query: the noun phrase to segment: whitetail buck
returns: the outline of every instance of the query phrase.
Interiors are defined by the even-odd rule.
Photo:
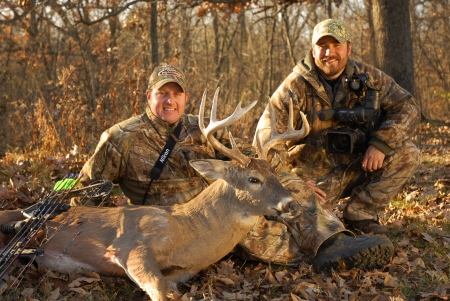
[[[247,157],[238,150],[231,135],[232,149],[225,147],[213,137],[213,133],[235,122],[256,104],[256,101],[244,109],[239,103],[233,115],[221,121],[216,121],[217,90],[213,100],[210,125],[205,130],[203,118],[206,94],[203,95],[199,116],[200,128],[211,144],[234,161],[208,160],[196,160],[189,163],[203,176],[217,180],[196,197],[187,203],[168,207],[132,206],[109,208],[75,207],[47,222],[47,234],[50,239],[43,245],[44,256],[35,259],[51,269],[65,273],[69,273],[80,267],[97,272],[104,275],[127,276],[137,284],[154,300],[166,300],[168,291],[176,290],[176,284],[187,280],[200,271],[224,257],[245,237],[261,215],[275,216],[288,212],[292,197],[283,187],[265,160]],[[276,141],[304,137],[310,129],[303,115],[305,127],[298,131],[293,131],[291,118],[288,133],[273,137],[269,142],[270,148]],[[0,224],[20,218],[20,212],[2,211],[0,215]],[[259,156],[263,156],[269,150],[260,145]],[[63,225],[59,231],[54,230]]]

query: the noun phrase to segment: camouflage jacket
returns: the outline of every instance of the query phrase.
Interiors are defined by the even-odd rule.
[[[324,148],[327,131],[339,127],[346,127],[350,125],[332,119],[322,122],[319,117],[320,110],[331,109],[350,108],[357,100],[356,95],[348,89],[346,82],[342,79],[334,94],[329,85],[320,80],[310,51],[306,57],[297,64],[290,75],[283,82],[271,97],[270,101],[273,106],[277,120],[277,129],[285,132],[290,98],[292,99],[294,108],[294,129],[301,129],[301,119],[299,111],[304,112],[311,127],[309,135],[300,141],[288,143],[289,151],[289,159],[295,172],[305,180],[312,179],[329,172],[338,165],[347,163],[351,156],[341,155],[331,155],[326,153]],[[402,88],[390,77],[378,69],[350,58],[344,72],[345,77],[364,73],[368,73],[368,86],[380,92],[380,110],[384,116],[378,118],[375,129],[371,134],[368,144],[372,144],[387,154],[405,141],[411,139],[420,121],[420,109],[412,95]],[[267,139],[270,126],[270,120],[268,108],[266,108],[258,123],[257,130],[263,142]]]
[[[94,154],[85,164],[81,171],[83,184],[87,184],[93,180],[106,179],[119,184],[125,195],[135,204],[142,204],[144,196],[150,180],[149,174],[167,141],[168,136],[175,128],[177,124],[171,125],[154,116],[147,106],[146,113],[131,118],[114,125],[103,133]],[[178,140],[167,162],[159,179],[153,182],[148,192],[145,205],[170,205],[187,202],[204,189],[209,184],[189,164],[189,160],[215,158],[215,151],[206,141],[198,126],[198,117],[184,114],[181,119],[183,126]]]

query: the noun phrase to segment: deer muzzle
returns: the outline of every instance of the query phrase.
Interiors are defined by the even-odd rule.
[[[291,196],[290,196],[282,199],[280,202],[277,210],[279,215],[292,212],[294,210],[299,209],[295,206],[298,205]]]

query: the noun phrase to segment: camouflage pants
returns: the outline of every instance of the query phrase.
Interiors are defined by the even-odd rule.
[[[245,239],[241,241],[235,252],[241,259],[254,260],[260,260],[279,264],[296,265],[305,257],[310,259],[315,257],[318,249],[323,242],[331,236],[340,232],[347,231],[339,219],[328,209],[323,208],[318,197],[314,192],[304,181],[297,177],[290,177],[281,180],[282,184],[291,192],[297,204],[296,210],[288,216],[284,216],[272,219],[269,217],[260,217],[257,223],[249,233]]]
[[[346,219],[355,221],[368,219],[377,220],[378,215],[382,213],[391,200],[403,187],[410,178],[418,166],[420,161],[420,153],[416,146],[410,141],[406,141],[393,150],[385,157],[382,168],[372,173],[367,173],[362,170],[361,163],[364,155],[354,155],[350,160],[349,164],[335,168],[332,172],[325,175],[316,180],[318,186],[327,193],[327,202],[326,207],[332,207],[337,200],[341,198],[350,196],[349,202],[343,212]]]

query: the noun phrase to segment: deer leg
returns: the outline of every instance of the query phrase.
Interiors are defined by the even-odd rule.
[[[118,264],[120,264],[127,274],[129,278],[142,288],[150,297],[152,301],[163,301],[167,300],[168,287],[166,281],[163,276],[158,263],[149,248],[143,247],[142,246],[133,249],[122,257],[124,261],[119,260]],[[117,257],[121,257],[118,253]]]

